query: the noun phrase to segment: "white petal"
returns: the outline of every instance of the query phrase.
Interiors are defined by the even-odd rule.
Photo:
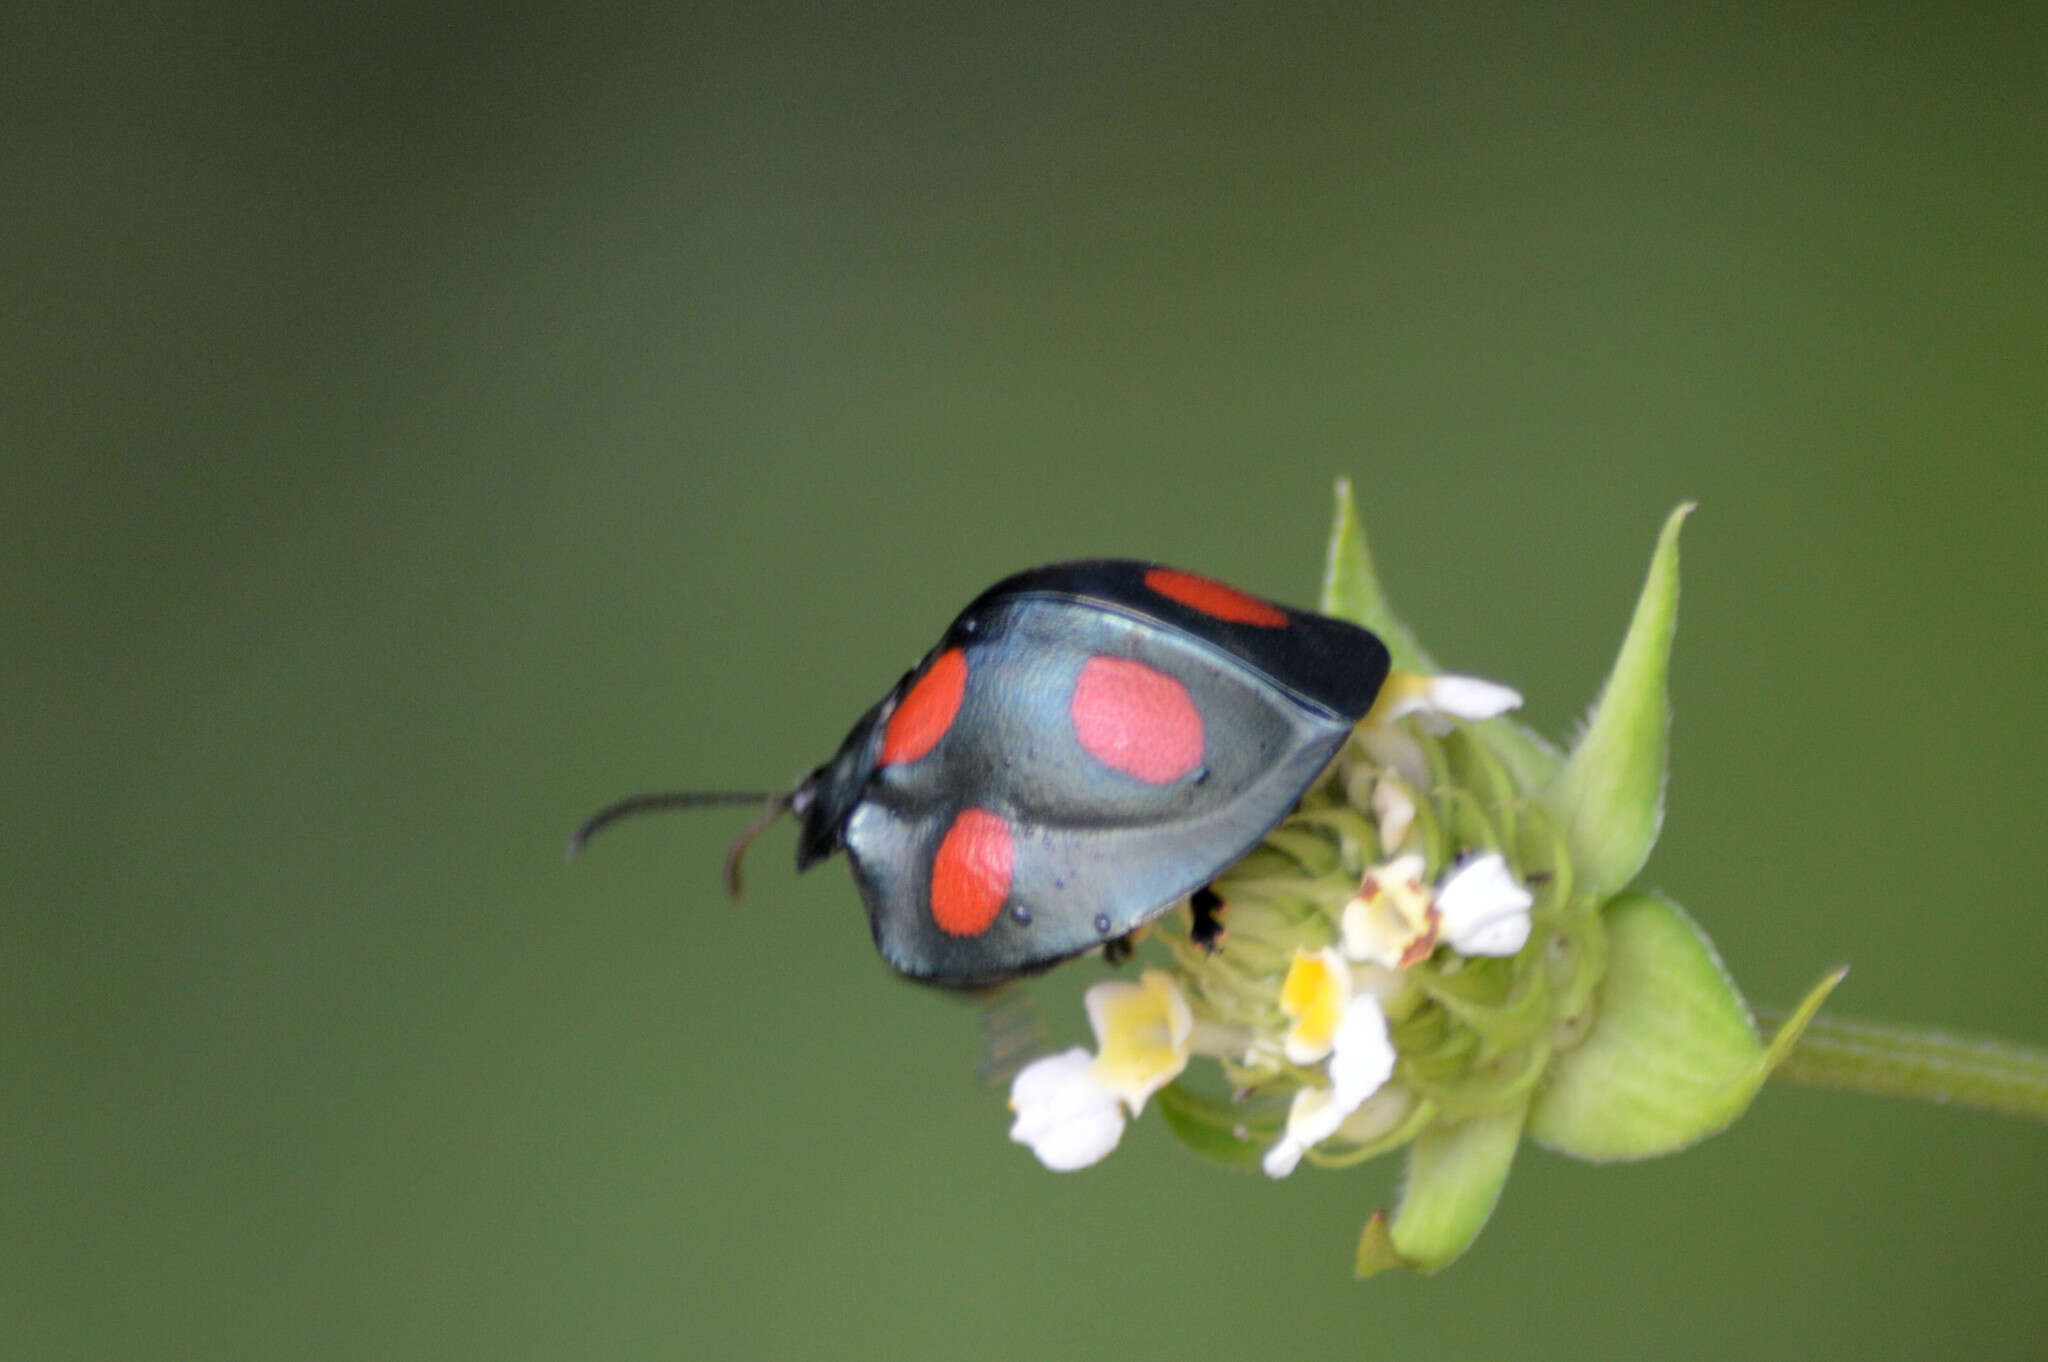
[[[1125,1122],[1121,1107],[1112,1102],[1042,1133],[1037,1140],[1018,1142],[1028,1143],[1043,1166],[1057,1172],[1077,1171],[1098,1162],[1114,1149],[1120,1141]]]
[[[1354,997],[1339,1027],[1329,1068],[1336,1105],[1341,1108],[1336,1116],[1338,1124],[1390,1079],[1397,1060],[1386,1019],[1377,999],[1368,994]]]
[[[1464,955],[1508,956],[1518,953],[1528,941],[1533,894],[1515,881],[1502,855],[1490,852],[1460,866],[1438,889],[1437,903],[1442,916],[1442,935],[1455,951]]]
[[[1277,1179],[1286,1177],[1297,1167],[1307,1147],[1296,1142],[1290,1137],[1284,1137],[1267,1152],[1262,1162],[1263,1169],[1269,1177]]]
[[[1306,1087],[1295,1093],[1282,1139],[1268,1150],[1261,1164],[1270,1177],[1281,1178],[1291,1173],[1307,1150],[1335,1133],[1352,1112],[1384,1085],[1394,1069],[1395,1055],[1384,1015],[1377,1000],[1369,995],[1353,998],[1339,1024],[1329,1065],[1330,1087]]]
[[[1522,696],[1512,688],[1476,677],[1442,674],[1417,678],[1392,698],[1385,712],[1374,715],[1380,722],[1389,722],[1414,713],[1471,721],[1491,718],[1521,706]]]
[[[1093,1055],[1084,1047],[1077,1046],[1058,1054],[1040,1057],[1027,1065],[1013,1077],[1010,1101],[1013,1110],[1045,1108],[1086,1081]]]
[[[1306,1088],[1299,1091],[1290,1110],[1288,1135],[1310,1148],[1335,1132],[1349,1112],[1342,1095],[1333,1088]]]
[[[1341,1108],[1332,1088],[1310,1088],[1298,1089],[1291,1105],[1285,1132],[1280,1141],[1267,1152],[1261,1166],[1273,1178],[1285,1177],[1296,1167],[1306,1150],[1333,1133],[1348,1113],[1348,1109]]]
[[[1010,1104],[1017,1117],[1010,1131],[1011,1140],[1029,1146],[1044,1165],[1054,1171],[1072,1171],[1098,1162],[1119,1143],[1125,1121],[1116,1096],[1095,1081],[1092,1055],[1085,1048],[1079,1047],[1034,1061],[1019,1072],[1013,1081]]]
[[[1383,937],[1387,934],[1375,929],[1375,919],[1370,907],[1364,899],[1355,897],[1346,903],[1340,918],[1340,929],[1344,955],[1351,960],[1371,963],[1391,970],[1397,967],[1400,952]]]
[[[1383,777],[1373,787],[1370,800],[1378,825],[1383,854],[1400,846],[1406,840],[1417,813],[1417,804],[1400,782]]]

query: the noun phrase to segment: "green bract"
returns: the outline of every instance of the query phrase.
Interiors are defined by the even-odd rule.
[[[1169,1128],[1192,1149],[1226,1163],[1278,1173],[1268,1153],[1290,1128],[1290,1101],[1336,1080],[1288,1060],[1277,1040],[1295,1021],[1281,1009],[1281,982],[1298,956],[1339,944],[1373,881],[1398,866],[1417,875],[1387,903],[1448,904],[1459,869],[1489,858],[1526,891],[1528,942],[1511,955],[1462,955],[1431,933],[1399,968],[1354,964],[1355,982],[1383,1012],[1396,1055],[1391,1078],[1324,1137],[1326,1125],[1297,1140],[1307,1162],[1337,1168],[1407,1145],[1408,1167],[1399,1205],[1368,1220],[1354,1259],[1361,1277],[1397,1267],[1429,1273],[1453,1261],[1474,1239],[1499,1196],[1524,1130],[1551,1149],[1587,1160],[1635,1159],[1672,1151],[1721,1129],[1740,1114],[1841,976],[1823,979],[1766,1046],[1704,933],[1673,904],[1631,888],[1660,831],[1668,750],[1667,672],[1676,623],[1679,536],[1690,504],[1667,518],[1627,633],[1583,735],[1566,755],[1506,716],[1433,727],[1411,720],[1362,731],[1286,822],[1214,886],[1227,905],[1225,949],[1209,954],[1169,927],[1176,981],[1225,1076],[1221,1090],[1183,1076],[1156,1095]],[[1432,659],[1384,599],[1346,482],[1340,479],[1320,608],[1380,633],[1402,672],[1433,673]]]
[[[1719,1130],[1740,1114],[1845,972],[1837,969],[1813,989],[1767,1047],[1758,1042],[1752,1019],[1704,933],[1676,906],[1651,895],[1626,893],[1610,901],[1603,913],[1611,952],[1595,1025],[1584,1041],[1554,1064],[1530,1117],[1529,1134],[1551,1148],[1591,1161],[1635,1159],[1671,1152]]]

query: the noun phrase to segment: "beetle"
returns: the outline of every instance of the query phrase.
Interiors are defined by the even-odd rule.
[[[632,796],[601,809],[575,831],[570,854],[618,818],[655,809],[766,802],[727,856],[727,890],[738,896],[740,860],[750,840],[785,813],[798,820],[797,870],[846,851],[880,956],[900,974],[933,985],[975,989],[1039,971],[1094,947],[1114,945],[1182,900],[1195,896],[1198,939],[1214,939],[1212,879],[1251,850],[1312,785],[1370,709],[1388,676],[1389,651],[1372,632],[1345,621],[1277,605],[1194,573],[1141,560],[1095,559],[1040,566],[999,581],[965,607],[932,650],[856,723],[834,756],[785,793],[673,792]]]

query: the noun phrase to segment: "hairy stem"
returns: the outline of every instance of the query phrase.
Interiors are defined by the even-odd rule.
[[[2000,1040],[1968,1037],[1823,1015],[1813,1020],[1771,1077],[1784,1082],[1976,1108],[2048,1123],[2048,1050]],[[1783,1014],[1759,1013],[1766,1035]]]

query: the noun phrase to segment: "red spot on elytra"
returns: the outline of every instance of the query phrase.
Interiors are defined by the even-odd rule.
[[[943,839],[933,861],[930,897],[932,916],[941,930],[952,936],[972,937],[985,932],[997,917],[1009,892],[1014,862],[1013,838],[1009,826],[1000,816],[980,808],[966,808],[956,817]]]
[[[1188,775],[1200,765],[1205,749],[1202,717],[1181,682],[1136,660],[1094,656],[1083,665],[1070,705],[1070,716],[1082,747],[1105,766],[1152,784],[1164,784]]]
[[[1206,577],[1169,568],[1152,568],[1145,573],[1144,583],[1152,591],[1219,620],[1268,628],[1282,628],[1289,624],[1289,616],[1278,607]]]
[[[955,646],[940,654],[904,695],[887,722],[879,762],[883,765],[915,762],[930,752],[950,727],[960,707],[968,674],[968,665],[963,651]]]

